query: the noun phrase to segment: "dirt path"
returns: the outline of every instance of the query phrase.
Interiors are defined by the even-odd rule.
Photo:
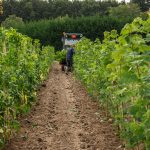
[[[120,142],[116,135],[116,132],[110,123],[105,122],[104,119],[103,113],[104,112],[100,111],[98,103],[91,100],[85,90],[70,74],[66,75],[60,71],[60,66],[56,63],[55,63],[50,74],[45,86],[40,89],[39,95],[37,104],[33,107],[30,114],[26,118],[22,119],[21,124],[21,129],[17,135],[10,142],[6,147],[5,150],[80,150],[84,149],[89,150],[114,150],[118,149],[121,150]]]

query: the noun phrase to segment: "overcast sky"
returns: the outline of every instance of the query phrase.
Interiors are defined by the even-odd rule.
[[[130,2],[130,0],[125,0],[126,2]],[[116,1],[121,2],[123,0],[118,0]]]
[[[115,1],[121,2],[123,0],[117,0]],[[130,2],[130,0],[125,0],[126,2]],[[106,0],[102,0],[104,1]]]

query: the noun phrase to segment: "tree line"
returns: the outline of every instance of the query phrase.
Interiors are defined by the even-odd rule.
[[[75,0],[72,1],[68,0],[50,0],[46,1],[40,0],[4,0],[3,3],[3,9],[4,11],[3,16],[2,16],[0,21],[1,21],[5,20],[8,16],[14,14],[18,17],[23,18],[24,21],[38,20],[43,19],[49,19],[56,18],[60,16],[66,16],[66,15],[70,17],[85,16],[89,16],[97,14],[99,14],[103,15],[107,13],[107,8],[110,7],[115,7],[119,5],[118,2],[109,0],[107,1],[84,0],[83,1]]]
[[[0,19],[1,22],[6,19],[9,15],[15,14],[18,17],[23,18],[24,21],[36,20],[45,19],[49,19],[56,18],[60,16],[64,16],[68,15],[69,17],[88,16],[94,15],[97,14],[101,15],[105,15],[109,12],[107,11],[109,7],[116,7],[120,4],[115,0],[98,1],[92,0],[82,0],[84,1],[76,0],[71,0],[73,1],[67,0],[44,0],[46,1],[40,0],[4,0],[3,3],[3,14]],[[131,2],[136,3],[139,5],[142,11],[146,11],[149,9],[150,5],[150,0],[131,0]]]

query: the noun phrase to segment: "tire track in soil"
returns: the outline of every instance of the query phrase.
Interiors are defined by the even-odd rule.
[[[106,122],[102,122],[104,115],[103,111],[100,108],[98,103],[91,100],[85,90],[79,82],[75,80],[71,74],[67,75],[61,72],[59,64],[56,62],[53,66],[52,70],[47,81],[40,90],[37,103],[33,107],[30,114],[22,119],[21,120],[21,128],[18,134],[14,136],[10,142],[6,146],[3,150],[80,150],[84,149],[89,150],[122,150],[121,146],[120,148],[121,143],[116,135],[116,131],[111,124]]]

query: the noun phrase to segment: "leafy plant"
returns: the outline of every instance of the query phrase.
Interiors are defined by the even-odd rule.
[[[40,48],[40,44],[38,40],[33,40],[30,38],[17,32],[13,29],[6,30],[0,27],[0,84],[0,140],[0,145],[3,145],[6,141],[6,140],[10,138],[14,130],[18,130],[19,126],[17,119],[18,115],[29,112],[30,107],[35,100],[36,96],[36,89],[44,79],[46,79],[51,64],[52,64],[54,57],[54,51],[53,47],[44,47]]]
[[[57,51],[55,57],[55,59],[61,63],[65,62],[66,60],[66,56],[67,50],[63,50],[61,51]]]
[[[110,114],[115,118],[115,123],[118,127],[121,132],[121,136],[126,142],[126,147],[135,147],[141,144],[145,145],[145,149],[150,150],[150,138],[149,134],[150,128],[149,124],[150,98],[150,44],[150,40],[149,36],[150,32],[150,17],[145,21],[140,18],[136,18],[131,24],[126,24],[119,35],[115,29],[110,32],[104,32],[104,39],[102,43],[97,39],[94,43],[88,39],[84,39],[77,44],[76,53],[74,60],[75,76],[80,79],[87,88],[90,95],[97,98],[104,107],[109,110]]]

